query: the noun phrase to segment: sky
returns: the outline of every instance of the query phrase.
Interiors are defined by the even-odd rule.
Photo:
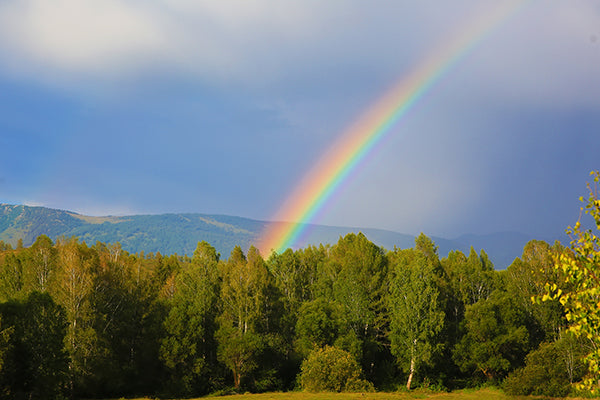
[[[392,87],[453,34],[492,9],[498,0],[415,1],[219,0],[8,0],[0,3],[0,199],[2,203],[36,205],[71,210],[90,215],[154,214],[180,212],[233,215],[270,221],[304,176],[338,138]],[[517,2],[518,9],[490,31],[423,95],[343,184],[314,223],[380,229],[453,238],[467,233],[478,234],[514,231],[551,239],[576,222],[590,171],[600,169],[600,3],[595,0],[534,0]]]

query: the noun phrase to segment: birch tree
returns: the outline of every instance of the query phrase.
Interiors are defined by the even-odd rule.
[[[274,281],[257,249],[250,246],[247,259],[239,246],[236,246],[227,262],[221,264],[222,287],[221,292],[221,313],[218,319],[219,329],[216,334],[218,342],[218,359],[230,369],[233,374],[235,388],[240,389],[244,378],[259,367],[258,361],[263,351],[268,345],[268,334],[277,328],[276,311],[278,300],[276,295]]]
[[[85,244],[80,244],[76,238],[57,240],[58,265],[56,283],[53,290],[54,296],[58,303],[64,307],[68,324],[65,346],[70,356],[69,369],[69,384],[72,395],[77,384],[82,384],[82,379],[91,373],[91,365],[90,360],[93,355],[96,344],[96,335],[93,326],[94,321],[91,300],[93,289],[93,273],[94,265],[92,255]]]
[[[388,303],[390,318],[390,330],[391,350],[401,366],[408,374],[406,386],[410,391],[415,374],[421,364],[429,361],[435,349],[435,338],[442,328],[444,323],[444,313],[438,305],[439,291],[436,285],[435,267],[432,262],[431,256],[415,249],[397,250],[389,254],[390,264],[390,277]]]
[[[28,268],[30,291],[35,291],[44,292],[48,290],[55,271],[57,250],[54,247],[51,239],[45,235],[40,235],[28,250],[31,256],[29,262]]]

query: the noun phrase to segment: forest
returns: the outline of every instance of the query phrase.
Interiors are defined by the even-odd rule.
[[[238,245],[225,260],[208,242],[199,242],[193,255],[129,254],[118,245],[99,242],[89,245],[75,237],[52,240],[43,234],[29,247],[0,244],[0,397],[22,399],[101,398],[140,395],[164,397],[188,397],[208,394],[299,390],[362,391],[410,390],[417,387],[445,390],[496,384],[509,394],[560,396],[597,390],[598,369],[598,281],[595,274],[600,261],[599,239],[577,223],[569,232],[576,238],[570,247],[533,240],[506,270],[496,270],[484,251],[452,252],[440,259],[435,243],[423,233],[417,237],[413,248],[385,250],[369,241],[363,234],[347,234],[332,246],[315,246],[275,253],[265,259],[254,246],[244,252]],[[600,228],[600,201],[592,190],[586,208]]]

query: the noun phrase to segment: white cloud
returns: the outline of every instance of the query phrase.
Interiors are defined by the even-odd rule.
[[[152,2],[128,2],[120,0],[25,0],[16,2],[4,2],[0,4],[0,49],[6,55],[2,63],[18,71],[24,68],[34,74],[71,73],[94,77],[127,75],[136,70],[163,68],[211,79],[228,79],[249,78],[253,72],[264,77],[280,68],[284,69],[286,55],[300,42],[313,43],[321,29],[314,25],[325,22],[318,13],[323,7],[312,9],[307,3],[262,1],[203,1],[167,0]]]
[[[343,67],[385,60],[378,68],[398,63],[398,56],[416,43],[425,40],[448,19],[440,11],[426,12],[426,6],[409,7],[388,2],[375,2],[367,7],[362,3],[335,1],[322,2],[314,1],[231,0],[217,1],[159,0],[151,2],[114,0],[20,0],[0,3],[0,51],[6,55],[2,64],[12,63],[11,67],[18,71],[26,69],[37,75],[41,73],[52,77],[52,73],[80,74],[91,78],[128,74],[137,69],[167,68],[208,79],[241,80],[252,85],[257,81],[289,79],[291,73],[317,69],[324,64],[330,69],[332,63]],[[461,8],[455,7],[447,13]],[[427,29],[416,29],[430,25]]]
[[[20,60],[21,65],[36,72],[46,69],[53,69],[70,73],[109,73],[116,68],[127,68],[141,62],[147,62],[147,57],[164,51],[167,45],[166,38],[151,13],[141,8],[136,8],[122,1],[112,0],[97,1],[93,0],[29,0],[16,2],[3,2],[0,6],[0,43]]]

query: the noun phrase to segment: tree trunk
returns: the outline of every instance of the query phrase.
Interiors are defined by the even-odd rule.
[[[233,371],[234,377],[234,388],[238,391],[240,387],[241,381],[241,375],[235,370]]]
[[[411,386],[411,385],[415,369],[415,360],[414,356],[412,357],[411,358],[410,371],[408,379],[406,386],[407,390],[409,390],[410,392]]]

